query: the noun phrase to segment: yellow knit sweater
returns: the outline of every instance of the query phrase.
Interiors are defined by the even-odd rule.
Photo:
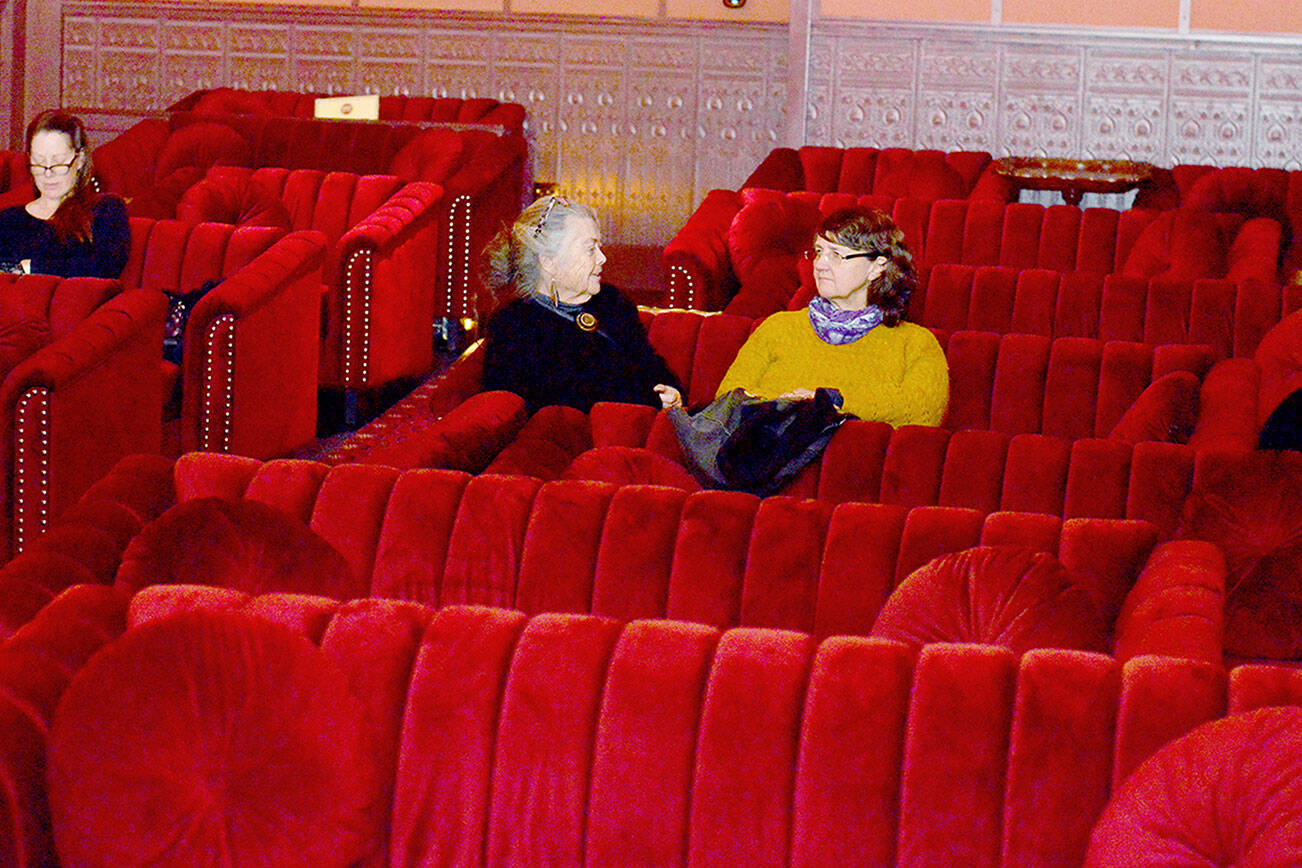
[[[805,310],[775,313],[760,324],[745,343],[719,386],[718,395],[739,387],[757,396],[772,399],[797,388],[831,387],[840,390],[844,400],[843,410],[862,419],[882,421],[896,427],[909,424],[940,425],[948,402],[948,364],[942,348],[928,329],[905,321],[894,327],[878,326],[856,341],[841,345],[830,345],[816,335]]]

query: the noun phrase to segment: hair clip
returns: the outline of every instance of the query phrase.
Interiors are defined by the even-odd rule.
[[[549,200],[540,218],[534,228],[532,233],[534,238],[539,237],[554,206],[559,202],[565,206],[570,208],[570,203],[565,197],[557,195],[552,195]]]

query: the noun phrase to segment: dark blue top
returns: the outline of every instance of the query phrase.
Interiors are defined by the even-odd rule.
[[[635,307],[612,286],[603,284],[599,292],[580,306],[565,306],[561,313],[544,303],[518,298],[495,313],[487,322],[482,388],[511,391],[523,397],[530,413],[545,405],[567,405],[586,412],[598,401],[637,403],[660,408],[661,402],[653,387],[660,383],[680,388],[678,380],[652,346]],[[587,312],[596,322],[592,331],[584,331],[575,323],[575,315]]]
[[[92,238],[90,242],[72,240],[60,242],[48,223],[29,214],[23,205],[0,210],[0,262],[12,264],[30,258],[32,273],[57,275],[64,277],[83,276],[118,278],[126,265],[131,247],[129,218],[123,201],[113,196],[103,196],[93,206]]]

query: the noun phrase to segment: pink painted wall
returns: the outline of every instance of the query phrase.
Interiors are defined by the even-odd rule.
[[[1280,33],[1295,34],[1302,33],[1302,5],[1295,0],[1205,0],[1191,0],[1191,29],[1247,33]]]
[[[1154,28],[1175,31],[1179,28],[1180,0],[1092,0],[1088,3],[1077,0],[1003,0],[1003,20],[1005,24],[1062,25],[1096,27]]]
[[[991,9],[990,0],[914,0],[883,5],[879,3],[866,3],[862,0],[820,0],[821,15],[828,17],[837,17],[904,21],[989,23],[991,19]]]

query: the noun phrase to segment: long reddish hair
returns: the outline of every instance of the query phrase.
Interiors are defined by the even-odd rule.
[[[94,187],[91,154],[83,122],[77,116],[59,109],[50,109],[37,114],[26,130],[26,144],[29,155],[35,135],[42,132],[58,132],[67,136],[75,154],[82,156],[73,188],[47,222],[60,241],[91,241],[94,206],[99,196]]]

